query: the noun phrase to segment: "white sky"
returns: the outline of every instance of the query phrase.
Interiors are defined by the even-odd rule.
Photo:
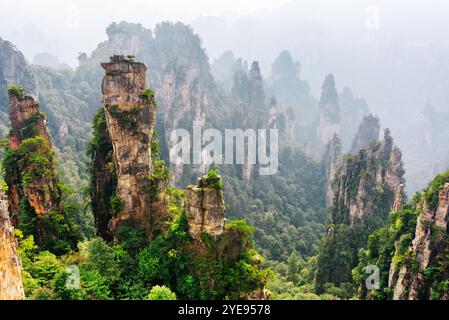
[[[391,114],[391,109],[399,110],[399,106],[420,109],[428,99],[438,108],[449,108],[449,26],[447,22],[449,13],[449,1],[445,0],[0,0],[0,37],[12,41],[31,63],[36,53],[47,52],[56,55],[64,62],[76,67],[78,52],[91,53],[99,43],[106,40],[105,28],[112,22],[127,21],[137,23],[152,29],[161,21],[180,21],[193,25],[194,31],[200,35],[211,62],[224,50],[231,49],[237,57],[260,61],[264,76],[268,75],[271,64],[282,49],[288,49],[301,64],[301,76],[309,82],[315,95],[319,95],[322,81],[328,72],[335,73],[339,89],[349,84],[357,96],[367,97],[369,105],[381,116]],[[378,17],[378,23],[371,24],[371,16]],[[401,114],[385,119],[400,119]]]
[[[84,51],[90,53],[98,43],[106,38],[105,29],[111,22],[123,20],[142,23],[146,27],[153,28],[156,23],[168,20],[189,23],[198,17],[211,15],[224,17],[230,19],[249,14],[266,9],[274,9],[290,1],[287,0],[127,0],[0,0],[0,37],[14,42],[30,61],[34,55],[44,50],[57,55],[64,61],[74,65],[78,51]]]

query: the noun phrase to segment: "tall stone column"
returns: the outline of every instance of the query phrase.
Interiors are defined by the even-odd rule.
[[[8,204],[5,199],[3,191],[0,191],[0,300],[19,300],[25,298],[20,266],[17,254],[17,243],[15,239],[13,229],[11,225],[8,209]]]
[[[60,212],[60,202],[61,192],[58,185],[58,181],[55,169],[52,147],[49,134],[46,127],[45,117],[40,111],[39,105],[32,96],[25,94],[24,89],[17,87],[10,87],[8,91],[9,105],[9,115],[11,124],[11,128],[8,139],[10,152],[15,152],[22,147],[25,142],[27,143],[27,153],[15,156],[22,157],[28,156],[32,153],[39,154],[45,158],[45,163],[38,166],[41,170],[49,171],[45,174],[36,174],[36,164],[26,162],[19,168],[5,168],[6,172],[5,179],[9,187],[8,194],[9,208],[13,225],[18,225],[18,216],[21,200],[26,197],[29,204],[34,210],[38,219],[52,211]],[[11,165],[17,165],[18,157]],[[30,142],[29,138],[40,138]],[[23,183],[26,175],[27,182]],[[38,232],[42,233],[45,231],[41,230]]]
[[[156,113],[153,91],[145,88],[146,65],[122,56],[113,56],[108,63],[100,64],[106,72],[102,84],[105,116],[113,149],[113,155],[117,179],[117,186],[116,193],[122,203],[121,211],[111,220],[110,228],[112,232],[124,221],[132,222],[149,230],[153,222],[151,211],[151,177],[153,170],[151,155],[151,146]]]

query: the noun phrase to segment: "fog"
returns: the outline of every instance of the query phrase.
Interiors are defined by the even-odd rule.
[[[105,28],[110,22],[124,20],[141,23],[152,29],[156,23],[167,20],[180,21],[191,24],[202,38],[211,61],[225,50],[231,49],[235,55],[248,60],[260,60],[265,76],[269,72],[271,63],[282,49],[288,49],[302,65],[302,77],[310,83],[314,94],[319,93],[321,81],[328,72],[334,72],[339,87],[350,86],[356,95],[366,97],[370,106],[382,118],[385,125],[399,126],[404,123],[402,116],[411,121],[418,121],[419,111],[429,100],[437,110],[449,106],[448,89],[448,64],[449,26],[445,20],[449,12],[449,4],[443,0],[421,1],[378,1],[352,0],[334,1],[298,1],[260,0],[255,1],[217,0],[205,0],[185,1],[180,0],[76,1],[7,1],[1,0],[0,21],[0,36],[15,43],[31,62],[35,53],[48,52],[58,56],[64,62],[76,67],[78,51],[91,52],[100,41],[106,40]],[[402,112],[411,109],[415,112]]]
[[[180,0],[76,1],[26,1],[20,0],[10,1],[0,0],[0,37],[13,41],[31,62],[35,54],[46,52],[56,55],[64,62],[76,68],[78,52],[90,52],[102,41],[106,39],[105,28],[113,21],[123,20],[142,23],[145,27],[152,28],[160,21],[171,20],[190,24],[201,37],[211,62],[227,49],[233,50],[235,56],[250,61],[259,59],[265,78],[269,75],[271,64],[281,50],[288,49],[294,58],[301,62],[301,77],[309,83],[314,94],[318,97],[323,79],[327,73],[334,73],[339,90],[349,85],[355,95],[366,98],[371,110],[380,116],[383,125],[392,127],[393,132],[420,120],[423,108],[428,101],[438,110],[449,110],[449,25],[446,20],[449,13],[449,4],[443,0],[419,1],[366,0],[316,1],[299,1],[259,0],[255,1],[217,0],[205,0],[185,1]]]

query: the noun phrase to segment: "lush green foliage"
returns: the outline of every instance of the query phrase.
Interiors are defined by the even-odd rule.
[[[164,286],[160,286],[156,285],[150,291],[148,298],[148,300],[176,300],[176,294],[174,293],[168,288]]]
[[[93,135],[87,147],[87,153],[93,164],[89,167],[90,178],[89,179],[89,188],[90,202],[92,209],[95,213],[95,224],[97,229],[97,233],[106,239],[113,239],[108,230],[108,224],[111,218],[116,214],[121,211],[122,205],[121,200],[116,195],[116,191],[117,179],[115,171],[114,161],[112,156],[113,148],[109,136],[103,108],[99,108],[96,113],[93,120]],[[102,172],[103,180],[98,180],[97,175]]]
[[[39,246],[43,249],[59,254],[65,253],[75,246],[80,237],[79,227],[75,220],[80,211],[65,197],[63,191],[68,191],[66,187],[58,181],[58,177],[55,168],[55,164],[54,155],[46,141],[40,135],[24,139],[18,149],[14,150],[7,148],[4,153],[2,165],[5,171],[5,180],[9,186],[15,186],[23,190],[37,187],[42,189],[47,197],[44,201],[49,201],[60,205],[42,217],[38,218],[34,209],[31,205],[27,196],[20,197],[19,218],[19,226],[26,236],[32,235],[38,240]]]
[[[24,97],[25,92],[24,88],[23,88],[19,86],[10,86],[9,88],[8,86],[8,91],[13,92],[17,97],[22,98]]]
[[[404,205],[400,211],[391,213],[386,226],[377,230],[370,235],[366,249],[361,249],[359,255],[359,264],[353,271],[353,278],[358,287],[359,295],[363,298],[367,297],[368,293],[364,283],[366,277],[364,273],[367,265],[374,265],[380,268],[380,290],[371,290],[368,295],[375,299],[392,299],[392,289],[387,285],[391,266],[398,272],[405,263],[414,275],[417,271],[417,262],[411,250],[412,241],[415,237],[416,222],[426,203],[428,210],[436,210],[438,195],[444,184],[449,182],[449,170],[435,178],[422,192],[415,195],[409,205]],[[425,286],[432,288],[429,297],[439,299],[449,292],[446,280],[449,274],[449,257],[446,252],[449,247],[449,237],[447,232],[443,233],[438,228],[432,227],[430,239],[434,244],[438,243],[438,247],[434,248],[437,255],[430,260],[430,264],[424,271],[424,280]],[[436,239],[442,240],[436,243]]]

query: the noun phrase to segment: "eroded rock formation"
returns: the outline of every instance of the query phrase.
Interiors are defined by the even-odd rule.
[[[232,91],[233,96],[249,106],[255,108],[263,108],[265,104],[265,94],[263,85],[263,81],[258,61],[253,61],[249,70],[247,68],[247,63],[242,61],[241,59],[238,59],[234,68],[234,78],[233,82]]]
[[[14,224],[19,225],[18,217],[20,208],[25,205],[24,200],[32,209],[40,222],[46,215],[52,212],[61,212],[61,192],[55,171],[55,167],[50,139],[45,123],[45,116],[40,112],[38,103],[30,96],[25,94],[23,89],[13,86],[9,91],[9,109],[11,125],[11,130],[9,136],[10,166],[6,170],[5,179],[9,187],[8,194],[10,213]],[[41,237],[47,232],[38,224],[38,233]]]
[[[17,242],[15,238],[13,228],[10,221],[8,208],[8,204],[5,198],[3,191],[0,191],[0,300],[17,300],[24,299],[25,297],[21,273],[21,268],[17,253]]]
[[[323,159],[324,166],[326,175],[326,186],[325,184],[326,202],[328,207],[332,206],[333,197],[332,182],[334,178],[337,167],[341,158],[341,148],[342,150],[341,142],[338,136],[335,134],[330,142],[327,144]]]
[[[110,62],[101,64],[106,73],[102,83],[105,117],[111,142],[113,147],[113,156],[117,181],[116,194],[122,203],[122,207],[111,222],[110,230],[115,230],[119,224],[125,221],[130,221],[147,228],[152,223],[150,197],[149,191],[151,183],[150,178],[153,172],[153,168],[151,156],[151,147],[155,117],[155,110],[154,93],[149,89],[145,89],[146,65],[121,56],[112,56]]]
[[[198,186],[188,188],[186,196],[187,201],[186,205],[187,209],[187,218],[189,226],[189,233],[193,239],[200,240],[202,232],[213,236],[217,236],[223,234],[225,223],[225,209],[223,197],[223,193],[220,186],[220,178],[209,178],[205,176],[199,180]]]
[[[393,146],[393,141],[388,130],[386,130],[383,142],[374,143],[367,149],[360,149],[357,155],[346,157],[336,172],[333,184],[333,200],[332,209],[334,214],[333,219],[334,223],[348,223],[351,225],[358,223],[363,223],[366,217],[376,213],[386,216],[390,211],[393,205],[399,185],[404,182],[403,177],[404,172],[401,159],[401,152],[398,148]],[[378,206],[375,202],[381,202],[382,206]]]
[[[322,86],[322,91],[320,99],[319,110],[319,121],[318,130],[317,134],[319,143],[325,147],[335,134],[339,135],[340,125],[340,109],[338,101],[338,95],[335,86],[335,82],[333,74],[328,74]]]
[[[170,150],[174,147],[174,143],[169,139],[172,130],[178,128],[184,129],[192,132],[193,121],[199,122],[203,127],[205,123],[205,110],[209,103],[208,97],[199,80],[201,76],[201,69],[195,66],[180,66],[178,64],[167,66],[162,76],[159,99],[163,112],[164,131],[168,148]],[[183,175],[183,163],[173,161],[171,164],[173,168],[174,180],[176,182],[180,181]],[[202,166],[199,170],[203,172],[206,170]]]
[[[394,289],[393,296],[393,300],[414,300],[429,299],[431,289],[433,284],[426,279],[425,272],[435,260],[441,249],[446,250],[440,246],[446,236],[449,211],[449,183],[446,183],[443,188],[439,191],[437,204],[434,206],[426,202],[422,203],[420,216],[418,216],[415,234],[411,247],[411,261],[402,265],[399,271],[395,270],[394,261],[390,270],[390,277],[391,281],[388,285]],[[395,277],[396,271],[398,273]]]
[[[380,125],[378,117],[372,115],[368,115],[363,118],[362,122],[359,126],[356,134],[352,143],[351,152],[356,152],[362,148],[368,148],[370,143],[373,142],[378,141],[379,137],[380,129]]]
[[[369,234],[384,224],[394,203],[399,186],[404,183],[400,149],[394,147],[389,130],[385,130],[384,140],[370,144],[369,149],[360,149],[356,155],[349,154],[343,155],[331,181],[331,185],[333,197],[328,216],[327,231],[318,261],[317,286],[317,291],[322,293],[325,283],[333,283],[338,287],[341,283],[353,281],[351,272],[358,262],[358,248],[363,248],[366,244]]]
[[[404,196],[405,188],[404,184],[400,184],[396,192],[396,197],[391,211],[394,212],[399,211],[401,208],[404,201]]]
[[[8,86],[22,86],[26,88],[34,95],[38,94],[37,89],[36,80],[34,75],[23,54],[10,42],[0,38],[0,131],[0,135],[6,135],[9,129],[7,126],[8,120],[8,97],[7,90]]]

